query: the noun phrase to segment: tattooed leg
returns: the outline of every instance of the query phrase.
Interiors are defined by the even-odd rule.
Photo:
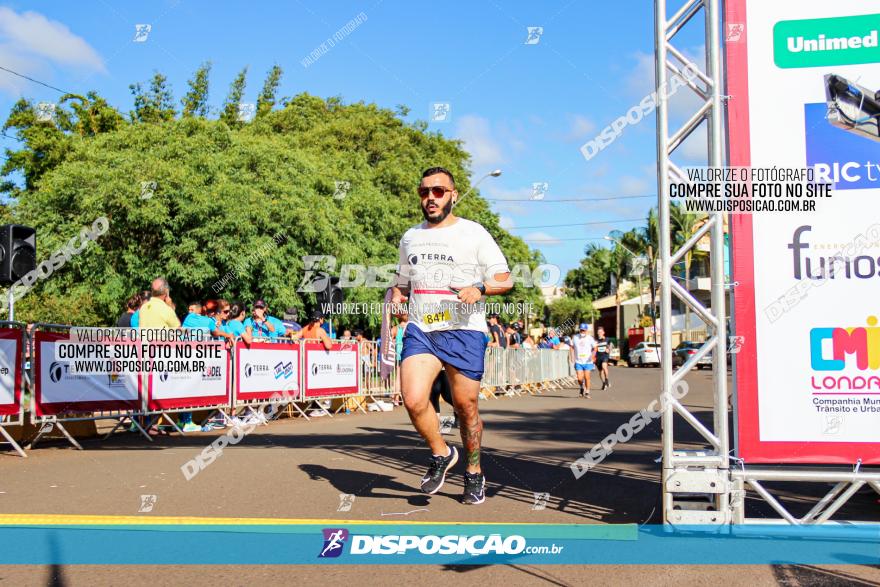
[[[467,467],[467,471],[471,473],[480,472],[480,456],[482,429],[482,422],[475,408],[473,414],[462,418],[462,423],[460,426],[462,442],[466,456]]]
[[[447,365],[446,370],[451,385],[454,407],[458,416],[463,448],[466,458],[467,472],[472,473],[480,472],[481,442],[483,426],[478,409],[478,401],[480,382],[469,378],[463,375],[455,368]]]

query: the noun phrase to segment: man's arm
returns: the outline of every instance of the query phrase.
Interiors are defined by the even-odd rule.
[[[214,323],[214,327],[211,331],[212,336],[219,338],[225,338],[227,341],[232,342],[234,341],[234,336],[220,329],[220,325],[219,320],[213,319]]]
[[[318,332],[321,340],[326,350],[331,350],[333,343],[329,337],[323,329],[319,329]]]
[[[405,303],[408,299],[410,287],[409,288],[408,261],[404,248],[402,238],[399,247],[399,260],[396,278],[394,284],[391,288],[392,293],[391,304],[400,304]],[[400,316],[402,313],[398,313],[394,316]]]

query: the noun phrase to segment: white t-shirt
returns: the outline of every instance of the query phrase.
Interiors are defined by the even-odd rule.
[[[583,336],[578,334],[572,338],[575,350],[576,358],[576,362],[581,364],[592,362],[592,358],[596,343],[595,339],[590,335]]]
[[[426,222],[410,229],[402,236],[396,286],[401,287],[409,286],[409,321],[424,332],[444,330],[465,330],[488,331],[484,307],[475,305],[465,308],[451,288],[460,289],[488,279],[497,274],[510,272],[507,261],[494,239],[480,224],[459,217],[453,225],[440,228],[426,228]]]

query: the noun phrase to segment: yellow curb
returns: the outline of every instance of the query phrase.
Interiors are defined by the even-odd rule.
[[[17,525],[330,525],[353,524],[388,525],[478,525],[540,526],[579,525],[577,524],[552,524],[509,522],[459,522],[437,521],[414,521],[397,519],[377,520],[317,519],[289,518],[220,518],[181,516],[143,516],[97,515],[35,514],[0,514],[0,526]]]

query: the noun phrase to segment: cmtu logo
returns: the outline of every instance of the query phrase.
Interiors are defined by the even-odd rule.
[[[860,370],[880,370],[880,329],[877,316],[868,316],[866,327],[852,327],[848,328],[834,327],[813,328],[810,332],[811,365],[813,370],[822,371],[840,371],[846,368],[846,358],[848,354],[855,355],[856,366]],[[825,349],[830,346],[830,355]],[[831,341],[829,345],[824,341]]]
[[[322,529],[324,540],[322,549],[318,556],[320,558],[333,558],[338,557],[342,554],[345,541],[347,540],[349,533],[347,529]]]

